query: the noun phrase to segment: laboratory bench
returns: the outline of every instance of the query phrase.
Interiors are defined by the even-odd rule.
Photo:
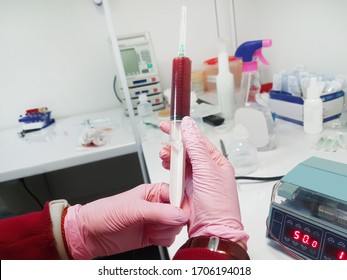
[[[0,182],[8,181],[14,179],[21,178],[53,171],[120,156],[137,152],[135,139],[131,129],[130,122],[125,116],[122,109],[115,109],[106,111],[65,118],[55,120],[55,123],[41,130],[26,134],[22,139],[18,134],[21,130],[20,124],[15,128],[0,131]],[[79,144],[79,138],[83,130],[89,123],[93,123],[97,126],[103,127],[107,129],[106,138],[106,144],[98,147],[84,147]]]
[[[302,126],[278,119],[275,120],[276,143],[276,148],[270,151],[257,151],[258,163],[258,169],[247,176],[266,177],[281,176],[285,174],[302,162],[311,157],[314,156],[347,164],[347,150],[340,148],[335,152],[315,149],[317,141],[323,136],[334,137],[340,130],[329,128],[325,128],[321,134],[315,135],[309,135],[304,133]],[[246,232],[249,234],[248,251],[251,259],[258,260],[289,260],[293,258],[282,250],[279,245],[266,237],[266,222],[269,211],[272,189],[277,181],[264,181],[238,180],[237,183],[242,219]],[[147,166],[149,177],[151,182],[169,182],[169,171],[163,169],[161,165],[161,161],[158,155],[160,150],[164,143],[168,142],[168,137],[158,129],[154,131],[153,127],[148,134],[146,139],[142,142],[142,146]],[[212,126],[205,124],[203,128],[204,133],[221,151],[220,144],[220,139],[224,141],[228,154],[228,144],[231,138],[231,132],[219,133]],[[177,237],[173,245],[168,248],[168,252],[171,259],[179,247],[187,241],[188,236],[185,227]]]
[[[18,214],[35,210],[32,199],[24,199],[25,195],[21,192],[24,186],[27,192],[32,191],[42,203],[48,200],[64,198],[71,203],[85,203],[98,198],[127,190],[144,182],[138,156],[136,143],[129,118],[125,116],[121,107],[116,109],[58,119],[49,126],[40,130],[28,133],[24,137],[20,137],[21,126],[6,130],[0,131],[0,199],[5,200],[0,206],[5,204],[6,208],[12,209],[13,214]],[[85,130],[89,130],[91,126],[102,131],[106,140],[104,145],[87,147],[80,144],[80,139]],[[17,195],[17,199],[11,199]],[[28,205],[27,210],[24,205]]]

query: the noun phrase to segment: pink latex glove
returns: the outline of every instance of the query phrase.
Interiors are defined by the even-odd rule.
[[[149,245],[170,246],[174,241],[175,237],[181,230],[188,220],[188,216],[184,211],[169,204],[169,189],[166,183],[160,184],[144,184],[123,193],[117,195],[94,201],[83,206],[77,205],[69,207],[64,222],[65,235],[70,253],[74,259],[91,259],[97,257],[106,256],[144,247]]]
[[[189,237],[204,236],[216,236],[236,242],[241,241],[246,249],[249,236],[244,230],[241,220],[240,209],[233,166],[230,163],[210,141],[201,134],[193,119],[189,117],[185,117],[182,121],[181,126],[183,141],[187,151],[186,180],[185,190],[190,210],[190,216],[188,226],[188,231]],[[170,169],[170,147],[166,146],[160,152],[163,168]],[[163,122],[159,125],[162,131],[169,134],[170,122]]]

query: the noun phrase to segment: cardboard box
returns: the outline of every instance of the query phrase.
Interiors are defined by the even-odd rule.
[[[270,96],[270,107],[275,117],[301,125],[303,125],[303,107],[304,99],[300,97],[291,95],[291,94],[286,92],[278,91],[271,90],[269,94]],[[343,110],[344,104],[344,95],[345,95],[343,91],[338,91],[338,92],[322,95],[321,98],[323,102],[323,122],[327,122],[339,118]]]

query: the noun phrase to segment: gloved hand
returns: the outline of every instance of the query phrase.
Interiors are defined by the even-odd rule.
[[[160,184],[144,184],[123,193],[102,199],[83,205],[69,206],[64,222],[65,236],[70,253],[74,259],[88,259],[115,254],[122,252],[140,248],[150,245],[169,246],[173,243],[175,237],[187,223],[188,217],[184,211],[169,204],[169,189],[167,184],[164,183]]]
[[[182,121],[181,126],[183,142],[187,152],[186,177],[185,187],[186,197],[190,210],[190,216],[188,224],[188,231],[189,237],[206,236],[215,236],[233,241],[241,241],[246,249],[249,236],[244,230],[241,220],[240,209],[233,166],[230,163],[210,141],[201,134],[193,119],[189,117],[185,117]],[[160,152],[163,168],[170,169],[170,147],[166,146]],[[163,122],[159,125],[162,131],[169,134],[170,126],[170,122]],[[187,207],[183,204],[183,208]]]

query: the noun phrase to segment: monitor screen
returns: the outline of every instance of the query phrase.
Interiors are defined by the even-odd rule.
[[[125,73],[127,76],[132,75],[136,75],[140,74],[139,66],[138,63],[138,59],[137,54],[134,48],[129,49],[121,50],[121,54],[124,67]]]

